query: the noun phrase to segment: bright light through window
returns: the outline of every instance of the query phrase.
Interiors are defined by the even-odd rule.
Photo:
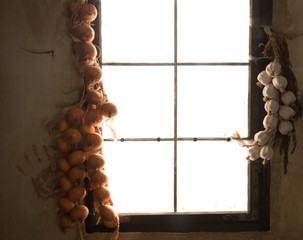
[[[212,1],[200,0],[102,0],[101,20],[103,83],[110,100],[118,106],[119,114],[115,120],[114,125],[118,138],[117,142],[110,141],[111,132],[104,126],[104,138],[109,140],[104,142],[103,151],[106,158],[106,169],[110,180],[109,185],[116,210],[120,213],[166,213],[203,212],[244,212],[248,210],[248,164],[245,159],[246,151],[235,142],[229,141],[229,137],[237,130],[244,137],[248,136],[249,90],[248,74],[249,70],[248,58],[249,48],[249,0],[216,0]]]

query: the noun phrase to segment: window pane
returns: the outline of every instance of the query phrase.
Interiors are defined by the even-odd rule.
[[[242,137],[247,136],[248,118],[248,66],[236,66],[232,67],[222,66],[184,66],[179,68],[178,73],[178,133],[179,137],[230,137],[236,130],[240,133]]]
[[[173,62],[173,39],[174,35],[173,31],[174,9],[174,0],[131,0],[127,1],[123,0],[104,0],[102,3],[102,50],[103,62]]]
[[[133,212],[131,213],[173,212],[173,168],[173,142],[167,142],[104,142],[103,150],[106,161],[105,169],[109,179],[109,186],[114,204],[116,210],[120,213]]]
[[[173,111],[174,107],[173,100],[173,67],[139,67],[133,66],[129,67],[103,66],[104,86],[109,97],[109,100],[113,102],[117,105],[119,112],[115,120],[115,127],[118,137],[173,137]]]
[[[248,62],[249,46],[249,0],[214,0],[210,1],[202,0],[178,0],[178,62],[185,62]]]
[[[246,159],[246,150],[240,148],[236,142],[178,142],[178,167],[177,174],[178,178],[177,183],[178,211],[183,212],[207,212],[230,211],[247,211],[248,191],[248,163]]]

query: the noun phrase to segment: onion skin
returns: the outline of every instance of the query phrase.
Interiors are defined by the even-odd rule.
[[[71,33],[74,40],[74,41],[83,42],[89,43],[92,42],[95,36],[95,33],[93,28],[88,24],[84,23],[81,23],[75,26],[71,29]]]
[[[61,211],[65,213],[69,213],[75,206],[75,203],[71,200],[68,198],[64,196],[65,197],[60,197],[58,201],[58,206]]]
[[[86,113],[84,119],[85,124],[93,126],[97,126],[101,123],[103,119],[103,115],[101,113],[98,109],[94,109],[90,108]]]
[[[101,203],[105,204],[111,200],[111,197],[110,192],[108,188],[104,186],[100,186],[100,187],[93,190],[93,192],[94,200],[98,202],[103,202]]]
[[[108,205],[101,204],[99,207],[99,214],[101,218],[101,219],[111,221],[113,221],[118,218],[118,214],[115,211],[112,206]]]
[[[66,153],[70,152],[72,148],[71,144],[67,142],[61,137],[57,139],[57,147],[58,151],[63,152],[61,153]]]
[[[71,210],[70,215],[71,219],[75,222],[83,222],[87,217],[89,213],[89,212],[88,208],[84,205],[78,205],[76,206]]]
[[[106,102],[102,104],[99,108],[103,116],[107,118],[111,118],[115,117],[118,113],[118,109],[117,109],[116,105],[110,102]]]
[[[102,77],[103,73],[101,68],[98,66],[92,66],[90,65],[88,66],[84,69],[83,74],[86,80],[87,81],[91,83],[93,82],[100,81]]]
[[[77,150],[72,152],[68,155],[67,159],[68,163],[72,166],[80,165],[84,163],[86,159],[86,157],[83,151],[79,150]]]
[[[81,142],[82,137],[81,133],[78,129],[74,128],[67,128],[67,129],[63,131],[62,136],[63,139],[68,143],[72,145],[76,145]]]
[[[95,46],[91,43],[81,42],[74,42],[74,51],[76,55],[77,56],[79,61],[85,61],[90,60],[95,61],[95,60],[97,56],[97,50]]]
[[[72,167],[67,173],[68,179],[73,183],[80,182],[84,180],[87,175],[86,171],[83,168],[76,166]]]
[[[97,187],[103,186],[107,184],[108,180],[107,176],[103,170],[97,169],[99,170],[92,171],[89,176],[90,181],[89,182],[89,189],[93,190],[94,189],[99,188]]]
[[[85,138],[84,137],[83,147],[83,151],[86,152],[92,151],[100,149],[102,144],[103,140],[100,134],[96,133],[90,133],[92,134],[87,134]]]
[[[83,186],[75,186],[73,187],[72,187],[68,193],[68,199],[69,199],[74,202],[78,202],[82,201],[85,197],[87,192],[86,191],[85,187]]]
[[[78,13],[78,14],[82,21],[89,23],[95,20],[97,16],[97,11],[96,7],[92,4],[85,3],[79,8]]]
[[[102,154],[95,153],[97,154],[92,154],[91,157],[90,155],[86,161],[86,166],[87,166],[93,169],[103,169],[105,164],[105,160]]]
[[[84,137],[88,134],[95,133],[96,131],[95,127],[91,125],[83,124],[79,127],[79,129],[81,133]]]
[[[59,131],[57,132],[62,132],[69,127],[69,125],[66,119],[64,118],[62,119],[61,119],[57,122],[56,127],[56,129]]]
[[[68,159],[66,159],[62,157],[61,157],[57,159],[56,162],[57,170],[59,170],[59,171],[64,173],[68,172],[68,171],[71,167],[71,166],[67,160]]]
[[[59,189],[63,192],[67,192],[73,187],[73,183],[71,181],[67,176],[63,175],[59,177],[58,181],[58,185]]]
[[[84,116],[84,111],[79,107],[72,107],[66,112],[65,117],[69,125],[69,126],[74,127],[72,126],[77,126],[81,125],[83,116]]]
[[[101,93],[97,91],[94,91],[88,90],[85,96],[86,101],[90,102],[88,103],[93,105],[97,105],[102,101],[102,97],[103,97]]]

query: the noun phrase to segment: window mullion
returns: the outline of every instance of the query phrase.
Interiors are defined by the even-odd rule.
[[[174,3],[174,212],[177,212],[177,136],[178,138],[177,129],[177,81],[177,69],[178,65],[177,46],[177,0],[175,0]]]

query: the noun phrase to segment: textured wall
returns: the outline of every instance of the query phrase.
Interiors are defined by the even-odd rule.
[[[0,106],[1,114],[0,163],[1,173],[0,210],[1,214],[0,225],[0,238],[7,240],[23,239],[28,240],[74,239],[75,231],[69,231],[63,234],[58,228],[56,222],[57,203],[52,199],[39,199],[32,186],[32,181],[41,171],[49,166],[52,154],[51,139],[45,127],[45,123],[50,119],[54,119],[60,112],[60,106],[71,104],[77,100],[79,83],[80,79],[75,72],[68,27],[68,20],[65,9],[66,0],[15,0],[5,1],[1,0],[0,5],[0,19],[3,24],[1,32],[0,44],[0,54],[1,58],[0,67]],[[187,239],[204,240],[298,240],[303,239],[303,189],[301,185],[303,178],[302,119],[296,123],[298,147],[295,153],[291,156],[288,175],[283,175],[282,163],[278,157],[272,161],[271,206],[271,231],[264,233],[194,233],[182,234],[160,233],[145,233],[121,234],[120,240],[155,240],[168,239],[183,240]],[[303,0],[275,0],[273,28],[289,37],[288,41],[292,65],[299,84],[301,103],[303,90],[302,84],[303,74]],[[85,237],[90,240],[105,239],[111,239],[109,234],[92,234]],[[54,51],[54,57],[50,54],[35,54],[27,52],[23,48],[41,51]]]

